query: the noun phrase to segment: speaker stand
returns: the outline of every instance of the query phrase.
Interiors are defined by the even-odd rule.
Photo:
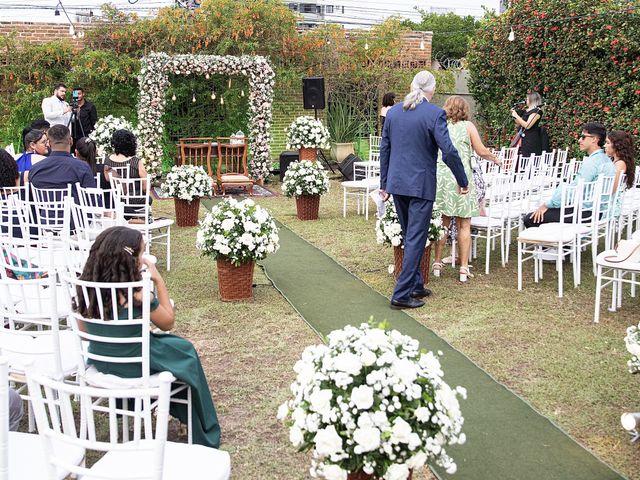
[[[335,171],[324,154],[322,150],[323,149],[318,149],[318,156],[331,171],[331,172],[335,174]],[[318,109],[314,107],[315,115],[315,119],[318,120]]]

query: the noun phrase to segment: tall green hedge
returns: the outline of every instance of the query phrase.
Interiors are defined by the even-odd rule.
[[[485,19],[476,33],[468,58],[472,77],[470,88],[480,106],[480,111],[492,129],[507,125],[501,140],[503,144],[515,128],[509,114],[510,107],[515,101],[522,100],[528,90],[535,89],[541,93],[546,104],[544,122],[550,134],[552,145],[575,147],[581,124],[590,121],[600,121],[611,129],[623,129],[637,136],[640,128],[640,9],[637,1],[631,2],[615,0],[513,0],[505,14]],[[512,27],[515,35],[514,41],[507,41]]]

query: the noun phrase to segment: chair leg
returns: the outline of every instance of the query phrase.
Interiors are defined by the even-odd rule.
[[[187,419],[188,439],[188,443],[191,444],[193,443],[193,438],[192,424],[193,426],[192,417],[192,390],[190,385],[187,390]]]
[[[491,230],[487,228],[486,254],[485,261],[485,274],[489,273],[490,250],[491,244]]]
[[[613,278],[611,282],[612,288],[611,300],[611,304],[608,310],[611,312],[615,312],[616,310],[617,301],[618,285],[619,280],[618,277],[618,271],[614,270],[613,272],[612,270],[612,276]]]
[[[602,268],[599,264],[597,267],[597,276],[596,285],[595,300],[594,323],[599,323],[600,303],[601,298],[602,280]]]
[[[559,247],[557,254],[556,263],[556,267],[558,274],[558,286],[559,298],[563,298],[563,276],[562,253],[562,246]]]
[[[518,290],[521,291],[522,289],[522,244],[519,240],[518,243],[518,248],[517,252],[518,258]]]
[[[171,247],[171,238],[170,231],[171,227],[169,225],[167,228],[166,255],[167,272],[168,271],[170,271],[171,263],[171,255],[170,251]]]

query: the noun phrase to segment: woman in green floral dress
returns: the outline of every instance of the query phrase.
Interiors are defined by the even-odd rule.
[[[184,338],[168,333],[174,326],[174,312],[165,283],[154,264],[144,257],[145,247],[142,235],[139,231],[126,227],[112,227],[102,232],[95,240],[80,279],[93,282],[115,283],[141,281],[141,268],[146,267],[155,286],[156,294],[150,305],[151,322],[165,333],[150,333],[149,339],[150,363],[151,374],[168,370],[179,380],[191,387],[192,414],[192,437],[195,444],[218,448],[220,443],[220,427],[204,371],[193,344]],[[111,295],[107,289],[101,290],[103,296],[110,297],[99,299],[89,295],[87,304],[80,288],[76,300],[75,310],[85,318],[100,318],[100,303],[104,305],[106,318],[128,319],[128,305],[124,293],[118,299],[118,314],[110,313]],[[140,343],[108,343],[92,341],[89,347],[90,352],[97,355],[130,357],[142,355]],[[108,326],[86,322],[83,327],[92,335],[118,337],[140,337],[140,329],[137,325]],[[126,378],[141,377],[141,363],[113,363],[93,360],[92,363],[98,371]],[[183,423],[187,423],[187,405],[170,402],[170,413]],[[142,291],[134,292],[133,317],[142,317],[141,299]]]
[[[443,224],[448,227],[452,218],[456,219],[458,230],[458,237],[460,256],[460,264],[459,277],[461,282],[466,282],[471,275],[469,271],[469,260],[471,241],[471,233],[470,229],[471,217],[479,216],[479,207],[476,195],[474,182],[469,182],[470,192],[464,196],[459,193],[457,183],[451,172],[444,164],[440,156],[438,160],[437,178],[436,206],[443,215]],[[474,150],[480,157],[497,163],[498,159],[482,143],[476,127],[468,120],[470,116],[468,103],[461,96],[451,96],[446,101],[443,107],[447,115],[449,135],[460,156],[468,179],[473,179],[472,155]],[[433,273],[438,278],[443,267],[442,260],[442,253],[446,240],[446,236],[436,244]]]

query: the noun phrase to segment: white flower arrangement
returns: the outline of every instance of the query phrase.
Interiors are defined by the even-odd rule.
[[[626,347],[632,357],[627,363],[630,373],[640,373],[640,324],[637,326],[632,326],[627,328],[627,334],[624,339]]]
[[[268,177],[271,168],[270,133],[272,118],[272,104],[275,73],[266,58],[261,56],[176,55],[170,56],[165,53],[152,53],[141,59],[141,68],[139,77],[140,93],[138,108],[139,129],[142,139],[140,156],[144,159],[147,170],[153,175],[160,175],[162,165],[162,149],[160,140],[164,127],[162,119],[166,103],[166,94],[170,86],[169,75],[242,75],[247,77],[250,88],[248,117],[249,131],[249,165],[250,175],[255,179]]]
[[[403,239],[401,227],[393,201],[391,195],[385,203],[384,215],[376,220],[376,237],[377,243],[395,247],[403,245]],[[442,223],[442,215],[434,206],[432,213],[428,237],[427,242],[436,242],[443,238],[447,233],[448,229]]]
[[[122,117],[115,117],[111,115],[99,118],[95,125],[94,131],[89,134],[89,137],[96,143],[97,153],[98,157],[103,157],[112,152],[111,142],[113,134],[116,130],[125,129],[130,131],[138,138],[138,131],[132,124]]]
[[[317,162],[312,162],[308,160],[293,162],[289,165],[283,179],[282,188],[284,194],[288,197],[295,197],[303,195],[321,195],[328,192],[330,183],[327,175],[323,167]]]
[[[302,148],[330,148],[330,135],[328,129],[323,125],[321,121],[309,116],[300,116],[295,119],[285,131],[287,135],[287,149],[291,149],[298,150]]]
[[[421,469],[429,460],[441,466],[449,473],[455,473],[457,466],[444,450],[447,445],[464,444],[466,437],[462,430],[463,422],[458,397],[466,398],[466,390],[461,387],[451,388],[443,379],[443,373],[438,357],[432,352],[420,351],[418,341],[398,332],[363,323],[360,327],[348,326],[327,335],[328,344],[307,347],[294,367],[297,377],[291,386],[292,398],[279,407],[277,417],[288,425],[290,442],[301,451],[312,450],[311,477],[332,480],[345,480],[348,473],[359,471],[384,480],[405,480],[411,471]]]
[[[169,196],[177,198],[191,202],[194,198],[199,197],[211,196],[213,192],[212,189],[212,181],[205,170],[201,167],[192,165],[184,165],[182,166],[174,166],[168,174],[164,183],[163,188]]]
[[[275,253],[279,247],[278,229],[270,213],[249,198],[240,202],[231,198],[226,198],[212,208],[201,222],[197,233],[196,246],[203,254],[215,258],[220,256],[224,257],[236,266],[246,262],[265,258],[268,254]]]

